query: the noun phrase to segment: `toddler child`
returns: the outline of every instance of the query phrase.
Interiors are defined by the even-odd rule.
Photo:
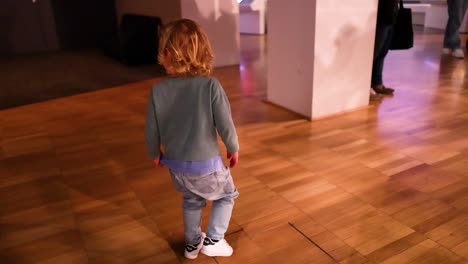
[[[236,131],[232,120],[229,101],[219,81],[211,76],[213,56],[209,40],[198,24],[188,18],[168,23],[162,30],[160,37],[158,61],[166,70],[168,77],[154,85],[150,92],[146,118],[146,142],[149,154],[157,165],[163,164],[169,168],[170,174],[177,191],[183,194],[183,215],[186,246],[184,254],[186,258],[193,259],[197,257],[199,252],[209,256],[230,256],[234,251],[224,238],[230,220],[235,198],[238,194],[228,167],[224,166],[219,151],[217,140],[218,133],[227,149],[227,154],[231,168],[237,164],[239,146]],[[206,234],[201,232],[201,211],[207,200],[213,201],[209,223]],[[160,151],[162,146],[165,154]]]

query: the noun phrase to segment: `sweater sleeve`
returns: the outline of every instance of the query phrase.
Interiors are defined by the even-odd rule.
[[[149,156],[154,159],[160,156],[160,138],[158,125],[153,97],[153,89],[151,89],[149,100],[147,107],[146,119],[145,130],[145,139],[148,152]]]
[[[229,101],[221,85],[217,80],[214,83],[212,95],[212,103],[213,115],[216,128],[222,140],[226,147],[228,152],[237,152],[239,149],[238,139],[233,121],[231,115],[231,111]]]

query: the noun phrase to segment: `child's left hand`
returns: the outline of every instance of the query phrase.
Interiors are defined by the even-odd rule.
[[[238,152],[231,152],[233,153],[228,152],[227,155],[227,157],[230,161],[230,168],[234,168],[237,165],[239,157]]]

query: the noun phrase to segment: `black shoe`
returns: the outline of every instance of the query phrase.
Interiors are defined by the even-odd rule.
[[[370,101],[377,101],[383,98],[382,97],[380,94],[373,94],[371,93],[369,97]]]
[[[383,85],[374,85],[371,87],[376,93],[381,94],[393,94],[394,90],[394,89],[387,87],[386,87]]]

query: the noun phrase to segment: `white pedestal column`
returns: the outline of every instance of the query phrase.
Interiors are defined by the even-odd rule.
[[[447,25],[448,18],[448,14],[447,5],[446,1],[438,1],[436,2],[431,4],[431,6],[426,14],[426,17],[424,26],[426,27],[440,29],[445,30],[446,25]]]
[[[368,105],[375,32],[377,1],[373,0],[269,0],[267,9],[268,37],[268,57],[267,100],[271,102],[313,119],[319,118],[359,108]]]
[[[266,0],[244,0],[239,3],[239,17],[240,33],[253,34],[265,34]]]
[[[215,56],[214,67],[239,64],[240,60],[239,56],[240,50],[239,19],[239,7],[236,0],[181,0],[181,12],[182,18],[186,18],[194,20],[202,26],[210,39]]]

